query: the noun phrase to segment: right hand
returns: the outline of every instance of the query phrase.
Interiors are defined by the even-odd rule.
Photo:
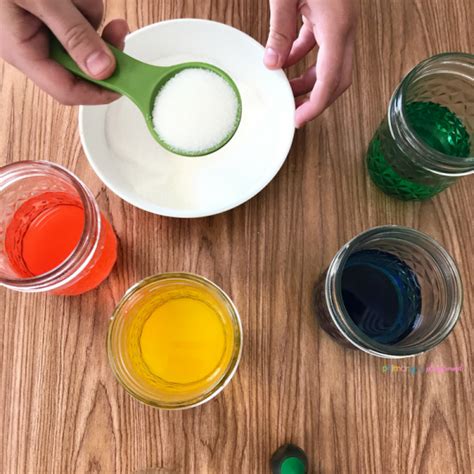
[[[355,30],[357,19],[357,9],[355,0],[270,0],[271,18],[270,33],[266,48],[264,62],[269,69],[293,66],[316,48],[316,62],[301,76],[292,80],[291,83],[297,106],[295,124],[298,128],[316,117],[345,91],[351,83]],[[303,24],[296,39],[297,15],[303,15]]]
[[[115,70],[115,58],[105,43],[96,31],[102,20],[103,12],[103,0],[0,0],[0,56],[8,62],[23,72],[41,88],[60,102],[67,105],[91,105],[108,103],[116,99],[118,95],[101,87],[80,79],[49,58],[49,30],[54,34],[83,71],[94,79],[107,79]],[[107,24],[103,31],[102,38],[123,50],[125,36],[128,32],[128,26],[125,20],[117,19]]]

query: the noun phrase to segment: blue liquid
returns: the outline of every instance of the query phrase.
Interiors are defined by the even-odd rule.
[[[362,250],[351,255],[346,262],[342,275],[342,294],[344,305],[350,317],[362,332],[370,338],[380,343],[387,344],[394,344],[405,338],[413,329],[421,310],[421,295],[420,288],[416,275],[407,264],[391,253],[377,250]]]

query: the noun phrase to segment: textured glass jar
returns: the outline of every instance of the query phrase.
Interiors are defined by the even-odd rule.
[[[474,173],[474,55],[459,53],[447,53],[432,57],[420,63],[404,78],[394,93],[390,102],[387,115],[372,138],[367,155],[367,166],[372,180],[383,192],[403,200],[422,200],[432,197],[453,183],[459,177]]]
[[[370,229],[353,238],[340,249],[315,287],[314,300],[315,308],[321,327],[341,344],[354,349],[358,349],[376,356],[388,358],[399,358],[417,355],[433,348],[447,337],[458,321],[462,305],[462,286],[458,270],[452,258],[437,242],[427,235],[414,229],[397,226],[382,226]],[[389,253],[397,257],[407,265],[416,276],[420,288],[421,308],[417,322],[413,329],[405,338],[394,344],[382,344],[369,337],[358,328],[347,312],[343,301],[341,283],[345,264],[350,256],[362,250],[376,250]]]
[[[118,304],[111,319],[108,334],[107,346],[110,365],[117,379],[133,397],[146,404],[160,409],[175,410],[184,409],[198,406],[210,400],[220,393],[233,377],[239,364],[242,351],[242,328],[239,313],[228,295],[214,283],[203,277],[189,273],[164,273],[149,277],[137,283],[128,290]],[[158,309],[173,299],[182,298],[182,296],[200,301],[203,294],[207,299],[207,305],[213,309],[225,327],[227,352],[228,356],[220,362],[216,371],[211,377],[182,383],[165,379],[153,372],[147,364],[139,341],[144,330],[144,325]],[[155,338],[154,346],[159,348],[159,343]],[[183,344],[175,340],[174,344]]]
[[[0,167],[0,285],[14,290],[28,292],[49,292],[60,295],[74,295],[83,293],[96,287],[108,276],[116,260],[117,250],[117,240],[110,224],[101,213],[91,191],[73,174],[61,166],[46,161],[24,161]],[[34,198],[40,198],[45,193],[64,193],[73,198],[84,210],[84,226],[78,243],[70,255],[59,265],[46,273],[28,277],[19,276],[13,267],[6,249],[6,238],[8,226],[12,222],[16,212],[24,203]],[[38,248],[37,253],[45,250]]]

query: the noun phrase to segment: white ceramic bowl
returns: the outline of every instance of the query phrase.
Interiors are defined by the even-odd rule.
[[[294,136],[294,101],[288,81],[283,71],[268,71],[263,64],[263,47],[251,37],[232,27],[211,21],[192,19],[181,19],[152,24],[127,36],[125,52],[140,60],[151,63],[165,65],[194,60],[212,63],[226,71],[235,81],[242,97],[242,118],[240,126],[232,140],[219,151],[205,157],[183,157],[167,152],[152,138],[139,111],[128,98],[122,98],[110,105],[80,107],[79,126],[82,144],[89,162],[102,181],[121,198],[135,206],[156,214],[175,217],[202,217],[220,213],[242,204],[263,189],[277,173],[287,157]]]

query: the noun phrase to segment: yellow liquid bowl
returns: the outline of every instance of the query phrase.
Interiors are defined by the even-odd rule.
[[[134,285],[124,295],[115,310],[110,323],[107,342],[110,365],[117,379],[132,396],[146,404],[163,409],[182,409],[197,406],[215,397],[229,382],[237,369],[242,349],[242,329],[239,314],[229,297],[216,285],[203,277],[188,273],[166,273],[147,278]]]

